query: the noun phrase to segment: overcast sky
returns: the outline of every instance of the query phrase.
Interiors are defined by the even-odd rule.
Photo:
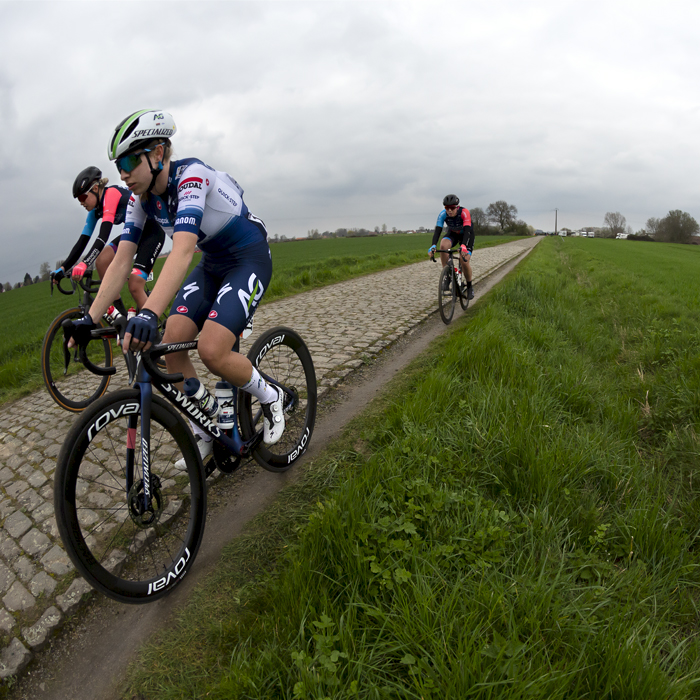
[[[194,157],[231,174],[242,184],[249,209],[266,222],[271,234],[304,235],[310,229],[434,226],[444,194],[455,192],[466,207],[483,207],[501,198],[517,206],[521,218],[538,228],[553,230],[556,207],[560,227],[601,226],[606,211],[620,211],[635,230],[672,209],[686,210],[700,220],[698,193],[700,36],[700,2],[513,0],[478,2],[208,2],[96,2],[0,2],[0,177],[3,193],[1,283],[38,274],[40,262],[65,258],[82,230],[86,213],[71,196],[72,181],[82,168],[97,164],[115,185],[119,174],[107,158],[107,143],[118,121],[140,108],[170,110],[179,129],[173,140],[176,157]]]

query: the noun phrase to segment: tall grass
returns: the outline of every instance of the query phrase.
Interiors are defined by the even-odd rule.
[[[697,629],[700,574],[698,496],[698,440],[700,369],[697,353],[698,303],[691,282],[698,252],[674,246],[632,247],[629,242],[548,240],[481,304],[395,382],[384,402],[353,423],[341,442],[255,524],[254,529],[228,546],[217,570],[172,627],[144,653],[128,687],[149,697],[270,698],[691,698],[699,695],[700,659]]]
[[[317,240],[272,244],[273,272],[272,282],[263,299],[264,304],[285,296],[377,271],[403,265],[425,259],[430,242],[430,235],[401,235],[365,238]],[[0,325],[4,330],[0,340],[0,403],[29,393],[41,387],[43,383],[40,364],[41,345],[47,328],[60,311],[77,306],[82,295],[64,296],[57,292],[51,297],[49,283],[44,282],[0,295]],[[514,239],[506,236],[485,238],[477,241],[477,248],[501,244]],[[135,304],[125,285],[122,295],[127,307]],[[162,259],[157,261],[154,271],[156,279],[164,263]],[[198,263],[201,256],[196,254],[190,269]]]

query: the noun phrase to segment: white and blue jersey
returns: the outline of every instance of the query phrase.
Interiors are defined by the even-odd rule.
[[[225,253],[241,249],[266,239],[266,231],[261,221],[250,214],[243,200],[243,188],[226,172],[217,171],[194,157],[171,162],[166,191],[160,195],[151,194],[145,199],[132,195],[127,208],[126,222],[121,239],[137,243],[147,219],[154,219],[171,238],[179,231],[191,232],[197,236],[197,245],[205,255]]]
[[[203,254],[201,261],[189,274],[172,304],[170,315],[186,315],[201,329],[206,321],[212,321],[225,327],[238,336],[253,315],[271,279],[272,265],[266,230],[262,221],[251,215],[243,200],[243,188],[225,172],[216,171],[193,157],[171,162],[166,190],[162,195],[151,194],[145,199],[131,195],[122,239],[137,243],[147,220],[155,220],[170,238],[182,230],[197,235],[197,245]]]

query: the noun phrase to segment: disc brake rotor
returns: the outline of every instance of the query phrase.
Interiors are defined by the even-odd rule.
[[[143,480],[138,480],[131,488],[128,495],[128,500],[129,512],[131,519],[137,527],[144,529],[152,527],[159,521],[163,511],[163,505],[160,479],[156,475],[152,475],[151,480],[151,501],[148,509],[144,508],[144,501]]]

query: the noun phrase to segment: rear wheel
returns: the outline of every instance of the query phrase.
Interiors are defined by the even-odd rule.
[[[152,397],[150,431],[150,449],[146,475],[149,480],[150,502],[146,508],[144,473],[142,462],[140,396],[138,388],[113,393],[96,402],[83,413],[69,432],[58,458],[54,488],[54,503],[57,525],[67,552],[81,575],[94,587],[110,597],[125,603],[151,602],[167,594],[180,582],[193,563],[200,545],[205,522],[206,490],[201,462],[194,438],[178,413],[160,397]],[[184,456],[186,468],[183,472],[174,464]]]
[[[460,289],[460,304],[462,309],[465,310],[467,309],[469,304],[468,293],[468,289],[465,282],[464,285]]]
[[[80,412],[97,399],[104,395],[110,382],[110,376],[98,376],[86,370],[78,358],[78,347],[69,350],[70,359],[67,371],[65,369],[62,323],[66,320],[76,320],[83,317],[83,311],[77,307],[65,311],[54,319],[45,336],[42,347],[42,371],[45,384],[50,395],[57,404],[66,410],[74,412]],[[94,340],[88,345],[87,352],[88,358],[96,365],[102,367],[112,367],[113,357],[110,339]],[[107,327],[103,320],[100,326]]]
[[[438,296],[440,316],[445,324],[449,324],[452,319],[454,313],[456,301],[456,277],[454,274],[451,262],[444,266],[440,275],[439,282]]]
[[[317,389],[315,373],[310,353],[300,336],[290,328],[278,327],[268,331],[257,339],[248,353],[248,357],[256,368],[276,385],[285,390],[285,430],[279,442],[271,446],[260,444],[253,453],[254,459],[265,469],[275,472],[285,472],[306,451],[314,428],[317,402]],[[260,403],[250,393],[239,391],[239,415],[242,432],[246,441],[263,429],[263,417]]]

